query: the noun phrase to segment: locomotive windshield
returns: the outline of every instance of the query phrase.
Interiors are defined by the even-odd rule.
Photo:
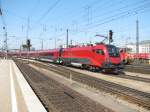
[[[115,46],[111,45],[106,45],[108,50],[109,56],[112,57],[119,57],[119,51]]]

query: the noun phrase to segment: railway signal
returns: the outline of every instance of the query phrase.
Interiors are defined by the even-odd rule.
[[[30,50],[31,44],[30,39],[27,39],[27,47],[30,52]]]
[[[113,43],[113,34],[112,30],[109,30],[109,45],[112,41]]]

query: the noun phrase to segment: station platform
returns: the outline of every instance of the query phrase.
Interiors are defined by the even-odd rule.
[[[0,112],[46,112],[46,110],[38,98],[35,94],[32,89],[27,82],[18,68],[15,63],[11,60],[6,60],[0,59]]]

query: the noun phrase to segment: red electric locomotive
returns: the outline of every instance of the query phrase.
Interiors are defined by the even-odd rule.
[[[80,66],[84,68],[92,70],[101,69],[105,71],[108,70],[115,71],[121,68],[123,68],[123,64],[120,57],[118,49],[114,46],[112,45],[98,44],[100,45],[92,46],[76,47],[63,49],[62,47],[59,51],[59,63],[65,64],[66,65],[70,64],[74,66]]]

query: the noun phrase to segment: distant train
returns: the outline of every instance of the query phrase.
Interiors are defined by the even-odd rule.
[[[150,58],[150,53],[137,53],[139,54],[135,53],[129,53],[123,50],[120,50],[120,52],[121,60],[126,64],[130,64],[136,60],[137,59],[140,61],[144,61],[148,60],[149,62]]]
[[[133,58],[132,55],[122,50],[120,50],[120,54],[121,60],[122,60],[124,64],[131,64],[133,62]]]
[[[14,52],[9,53],[10,56],[25,58],[30,57],[28,58],[36,59],[44,61],[50,61],[48,62],[58,63],[64,65],[70,65],[85,68],[83,69],[88,69],[93,71],[98,70],[108,71],[115,72],[119,72],[117,71],[123,68],[123,63],[120,56],[119,51],[116,47],[117,46],[112,45],[100,44],[96,44],[98,45],[82,46],[72,46],[68,48],[64,48],[49,50],[38,51],[34,51]]]

